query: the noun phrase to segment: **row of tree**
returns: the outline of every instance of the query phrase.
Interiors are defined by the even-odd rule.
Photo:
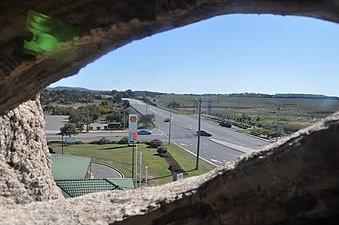
[[[110,91],[86,91],[74,89],[72,90],[52,90],[50,91],[46,89],[40,95],[41,104],[46,105],[52,103],[68,104],[77,103],[92,103],[96,100],[104,100],[112,102],[113,104],[121,102],[123,98],[135,98],[136,96],[132,90],[120,91],[114,90]]]

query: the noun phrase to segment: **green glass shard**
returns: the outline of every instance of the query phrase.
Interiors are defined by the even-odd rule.
[[[69,24],[37,12],[29,10],[27,16],[26,30],[32,34],[32,41],[24,41],[24,52],[28,54],[34,55],[38,55],[47,52],[55,51],[59,49],[60,43],[65,42],[71,41],[75,37],[79,36],[79,29],[76,27]]]

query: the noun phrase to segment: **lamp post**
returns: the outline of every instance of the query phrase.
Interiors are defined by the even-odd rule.
[[[126,119],[125,121],[126,115],[126,107],[123,107],[123,113],[124,111],[123,118],[124,126],[124,130],[126,130]]]
[[[89,110],[88,105],[89,99],[89,95],[87,95],[87,97],[86,101],[87,99],[86,103],[87,111],[86,109],[87,113],[86,111],[87,117],[87,134],[89,131]]]
[[[201,97],[200,95],[199,101],[197,100],[199,105],[198,112],[199,113],[198,118],[198,134],[197,149],[196,167],[195,169],[198,170],[199,166],[199,162],[200,146],[200,138],[201,122]]]
[[[64,134],[62,132],[61,136],[62,134],[62,156],[64,153]]]
[[[276,139],[278,142],[278,136],[280,131],[279,127],[280,115],[280,109],[281,109],[279,105],[277,108],[278,112],[277,125],[277,129],[276,134],[277,132]]]
[[[171,140],[171,131],[172,117],[172,108],[170,108],[170,114],[169,129],[169,133],[168,138],[169,136],[168,144],[170,144]]]

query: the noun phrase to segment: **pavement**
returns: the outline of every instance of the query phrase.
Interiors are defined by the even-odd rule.
[[[91,163],[91,171],[95,179],[96,178],[123,178],[123,174],[115,169],[111,167],[107,166],[101,164]]]

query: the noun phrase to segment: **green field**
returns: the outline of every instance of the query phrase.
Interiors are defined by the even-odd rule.
[[[277,129],[277,125],[282,126],[287,134],[294,132],[302,128],[306,127],[339,110],[339,101],[334,99],[319,99],[297,98],[280,98],[258,97],[235,96],[225,95],[214,95],[208,96],[202,96],[202,110],[203,114],[207,114],[207,108],[210,100],[212,107],[211,115],[219,117],[222,120],[228,120],[241,123],[249,126],[248,132],[261,132],[272,133]],[[197,99],[200,97],[196,95],[178,95],[173,94],[169,95],[160,95],[156,97],[157,106],[164,108],[172,101],[179,103],[180,107],[174,110],[178,113],[191,114],[197,113]]]
[[[127,147],[126,145],[112,144],[106,144],[102,145],[94,144],[79,144],[75,145],[64,145],[64,154],[92,157],[92,162],[104,164],[115,168],[122,172],[125,177],[131,177],[132,173],[131,165],[132,159],[132,147]],[[147,144],[139,144],[138,153],[142,152],[144,166],[148,166],[149,176],[149,185],[157,185],[170,182],[172,181],[172,175],[164,158],[158,156],[155,148],[147,148]],[[194,170],[195,166],[195,157],[174,144],[170,145],[166,145],[170,153],[187,173],[187,176],[194,176],[202,174],[211,170],[215,167],[204,161],[200,160],[200,165],[199,170]],[[57,153],[61,153],[61,143],[50,143],[48,147],[52,147]]]

